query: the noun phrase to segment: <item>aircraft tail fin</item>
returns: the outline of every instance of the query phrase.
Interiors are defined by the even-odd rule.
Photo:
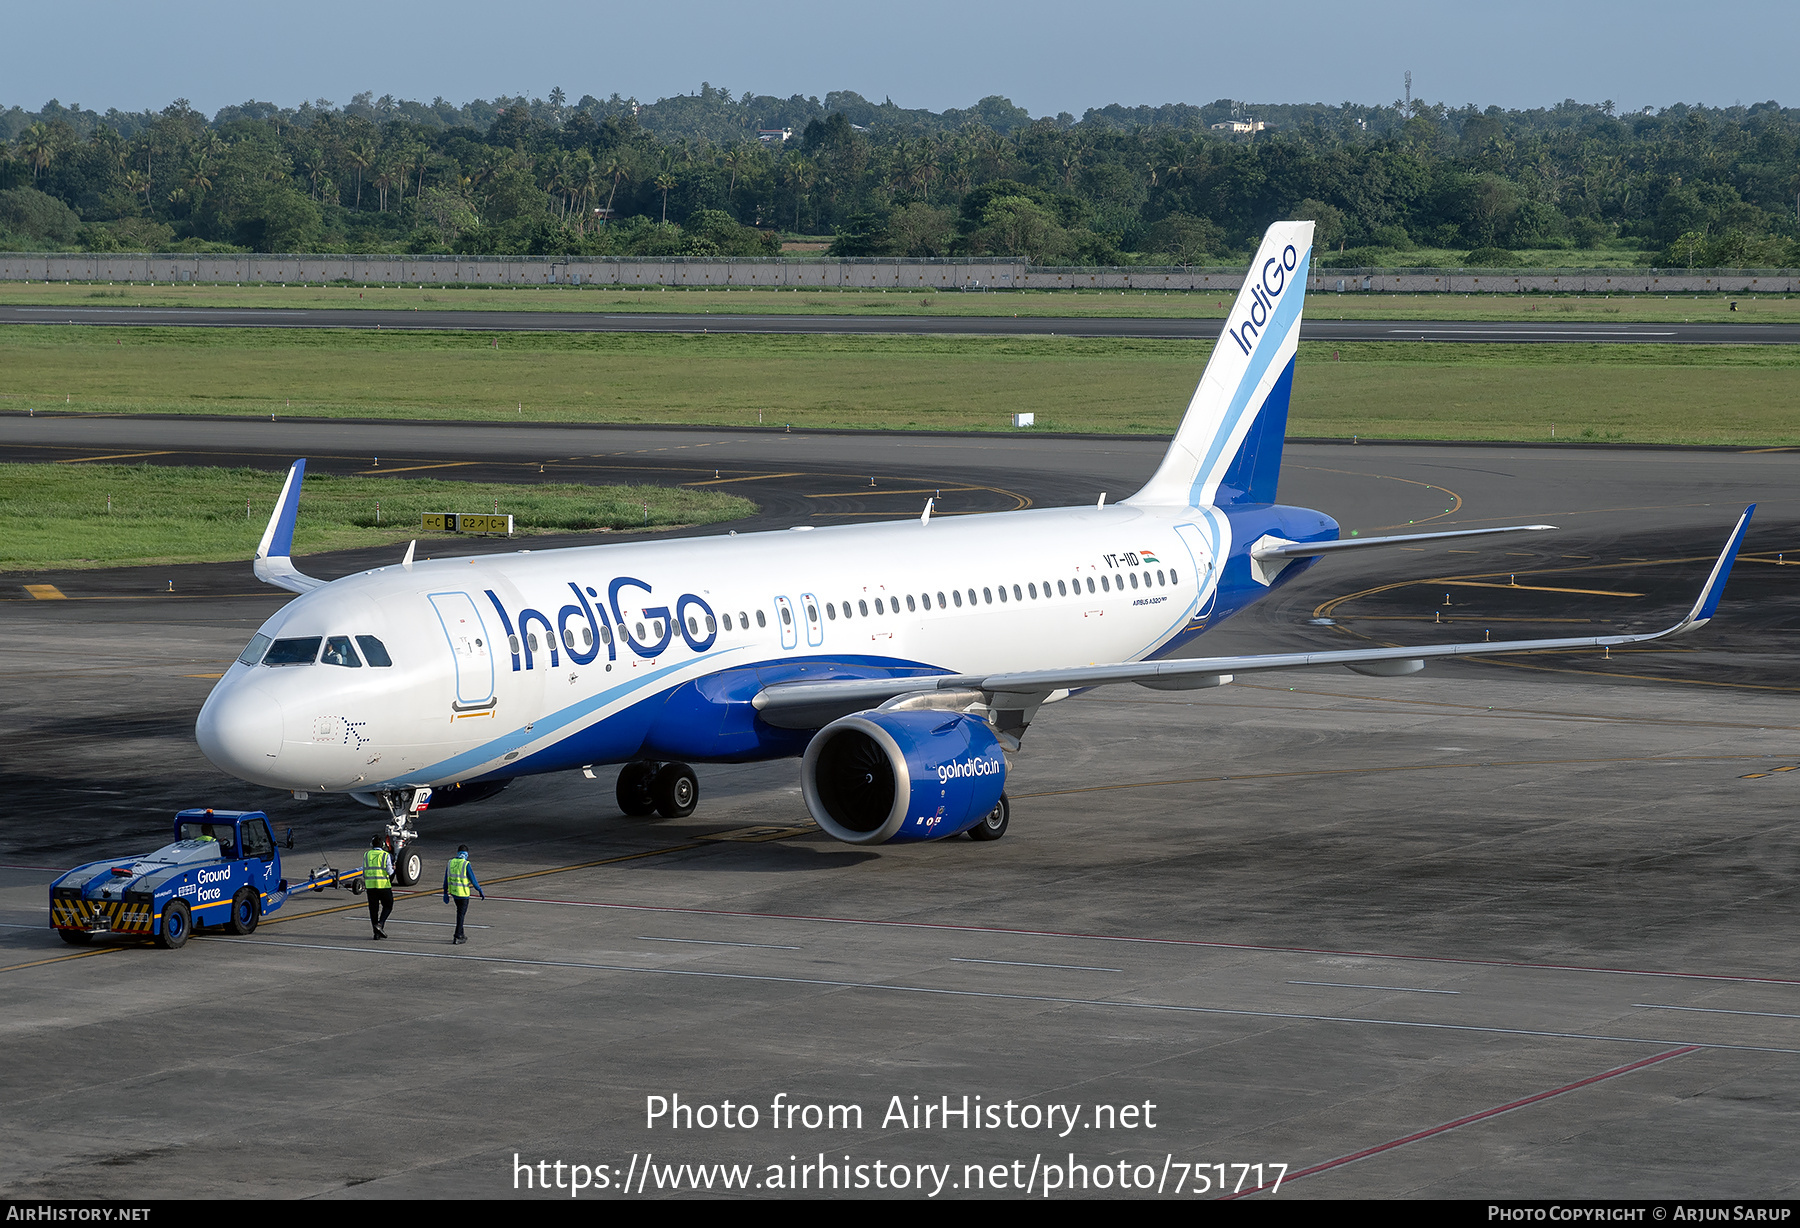
[[[263,582],[298,593],[305,593],[328,582],[299,573],[290,558],[301,488],[306,462],[302,457],[291,466],[276,506],[259,545],[253,564],[254,575]]]
[[[1153,478],[1127,502],[1163,506],[1193,506],[1275,502],[1313,236],[1314,222],[1276,222],[1266,233],[1173,442]]]

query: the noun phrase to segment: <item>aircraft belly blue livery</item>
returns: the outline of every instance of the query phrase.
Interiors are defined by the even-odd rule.
[[[1285,221],[1268,230],[1172,445],[1148,485],[1120,504],[932,519],[930,502],[917,520],[424,561],[412,560],[326,583],[299,573],[289,556],[305,461],[295,462],[254,563],[259,578],[302,594],[268,621],[214,689],[196,722],[199,745],[215,764],[246,781],[301,792],[343,792],[388,811],[390,845],[400,852],[422,807],[483,798],[517,776],[622,763],[616,795],[626,813],[690,814],[699,794],[690,764],[800,757],[803,792],[812,818],[834,838],[863,845],[1005,832],[1007,759],[1042,706],[1083,688],[1127,682],[1162,690],[1219,686],[1246,672],[1339,665],[1376,676],[1415,673],[1430,658],[1639,643],[1684,632],[1711,618],[1753,509],[1741,516],[1696,603],[1684,619],[1657,634],[1178,659],[1174,651],[1331,553],[1428,540],[1552,528],[1539,525],[1343,540],[1328,515],[1274,503],[1314,227]]]

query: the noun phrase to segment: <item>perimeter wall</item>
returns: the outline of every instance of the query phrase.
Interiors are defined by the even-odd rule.
[[[0,253],[0,281],[267,283],[321,284],[710,286],[933,290],[1083,289],[1234,292],[1246,276],[1244,268],[1116,267],[1038,267],[1015,261],[979,259],[806,259],[485,257],[455,256],[241,255]],[[1309,287],[1314,291],[1354,293],[1800,293],[1800,270],[1515,269],[1331,269],[1315,272]]]

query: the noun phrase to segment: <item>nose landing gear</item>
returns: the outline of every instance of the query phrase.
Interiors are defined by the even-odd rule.
[[[394,861],[396,885],[407,887],[415,886],[423,877],[423,858],[414,846],[420,835],[412,825],[413,818],[428,805],[432,790],[428,787],[416,787],[381,792],[378,796],[389,812],[390,822],[382,831],[383,844]]]

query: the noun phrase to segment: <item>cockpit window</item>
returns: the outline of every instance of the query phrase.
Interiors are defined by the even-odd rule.
[[[271,643],[270,637],[258,633],[250,642],[239,656],[238,661],[247,665],[253,666],[259,663],[265,651]]]
[[[382,668],[391,667],[392,661],[382,642],[374,636],[356,636],[356,642],[361,648],[364,656],[370,666]]]
[[[318,655],[322,637],[304,637],[299,638],[275,640],[263,658],[263,664],[274,666],[306,664],[312,664]]]
[[[332,636],[326,642],[324,651],[320,659],[323,664],[357,668],[361,668],[362,663],[351,643],[350,638],[346,636]]]

